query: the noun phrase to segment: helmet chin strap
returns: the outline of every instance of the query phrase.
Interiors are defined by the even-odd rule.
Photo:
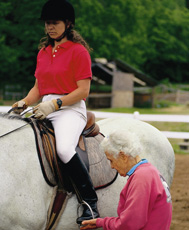
[[[66,24],[66,28],[62,35],[59,37],[55,39],[54,40],[58,42],[60,42],[67,34],[70,29],[71,31],[70,25],[69,27],[67,22]]]
[[[68,30],[66,29],[63,34],[59,37],[55,39],[54,40],[58,42],[60,42],[66,35]]]

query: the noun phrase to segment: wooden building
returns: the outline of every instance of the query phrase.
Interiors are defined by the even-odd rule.
[[[92,65],[93,78],[92,85],[100,86],[101,85],[106,86],[110,86],[110,91],[105,91],[93,90],[90,94],[87,102],[89,107],[94,108],[111,107],[115,108],[124,107],[142,106],[146,104],[153,105],[153,87],[157,85],[156,81],[145,74],[137,70],[126,63],[118,59],[112,62],[109,62],[105,59],[95,59]],[[135,92],[135,85],[138,89],[142,87],[143,88],[150,89],[150,94],[149,92],[145,93],[140,90]]]

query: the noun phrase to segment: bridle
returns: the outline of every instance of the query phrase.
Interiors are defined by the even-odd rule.
[[[0,135],[0,139],[1,138],[10,134],[16,131],[21,129],[31,123],[33,122],[31,121],[27,122],[27,123],[23,125],[8,132],[2,135]],[[13,112],[14,112],[14,110],[18,109],[22,109],[22,107],[14,107],[10,109],[7,113],[9,114]],[[30,109],[26,111],[19,115],[21,116],[21,117],[27,113],[29,111],[33,110],[33,108]],[[30,118],[34,117],[34,115],[33,113],[31,116],[28,117]]]

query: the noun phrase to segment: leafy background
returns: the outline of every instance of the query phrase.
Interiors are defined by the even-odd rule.
[[[189,9],[189,0],[134,0],[70,0],[74,7],[76,12],[76,28],[94,50],[91,54],[92,59],[99,57],[103,57],[112,60],[118,58],[139,69],[154,78],[161,81],[167,79],[172,82],[189,82],[189,70],[188,66],[189,62]],[[0,59],[0,81],[2,87],[9,83],[22,85],[22,88],[29,89],[34,83],[34,74],[39,41],[44,35],[44,24],[39,19],[41,9],[46,0],[8,0],[0,0],[0,48],[1,52]]]

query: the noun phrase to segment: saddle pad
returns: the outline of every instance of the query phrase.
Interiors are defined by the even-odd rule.
[[[93,137],[83,137],[84,141],[83,142],[84,146],[83,150],[78,151],[80,156],[84,163],[84,158],[88,158],[87,160],[89,163],[89,167],[86,166],[88,169],[95,189],[103,188],[113,183],[117,176],[117,171],[111,168],[109,160],[107,160],[106,156],[100,148],[100,142],[104,139],[103,135],[100,133]],[[56,172],[62,171],[58,167],[63,167],[64,164],[60,162],[55,164],[56,163],[51,162],[49,154],[47,154],[48,150],[48,145],[55,150],[55,146],[53,146],[54,140],[53,135],[47,133],[47,130],[42,132],[39,129],[39,121],[32,119],[32,126],[35,134],[36,142],[36,147],[37,145],[39,159],[44,177],[47,183],[51,186],[57,185],[58,180],[64,181],[65,178],[64,175],[60,175]],[[54,155],[53,160],[54,161],[57,162],[58,158],[55,160],[56,157]],[[52,142],[49,145],[44,143]],[[76,150],[80,148],[78,144]],[[63,186],[64,188],[64,183],[61,183]],[[56,167],[51,167],[56,165]],[[60,178],[63,177],[63,179]]]
[[[105,154],[104,153],[100,148],[100,143],[103,139],[104,138],[102,134],[99,133],[99,134],[94,137],[89,137],[85,138],[85,140],[86,150],[88,154],[89,164],[89,172],[94,185],[95,189],[99,189],[107,186],[114,182],[118,174],[116,170],[111,168],[110,161],[107,159]]]
[[[38,152],[38,156],[41,168],[44,178],[48,184],[48,185],[52,186],[56,186],[58,181],[57,182],[57,178],[56,173],[54,168],[50,162],[49,158],[45,152],[44,143],[42,140],[42,136],[46,134],[42,134],[38,126],[37,120],[31,118],[25,120],[30,123],[30,124],[33,129],[35,135],[36,147]]]

